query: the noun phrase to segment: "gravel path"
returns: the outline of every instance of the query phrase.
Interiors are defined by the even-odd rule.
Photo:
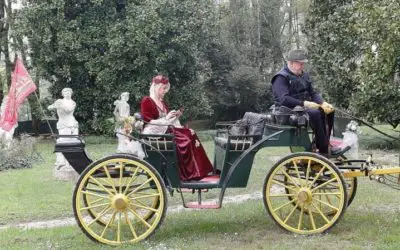
[[[25,229],[23,230],[32,229],[36,229],[51,228],[68,226],[76,224],[75,218],[71,217],[72,218],[67,218],[51,220],[20,223],[16,224],[12,224],[0,226],[0,231],[12,228]],[[261,192],[253,192],[255,193],[224,197],[223,204],[234,203],[241,203],[250,200],[261,199],[262,197]],[[168,207],[167,213],[175,213],[185,211],[183,210],[189,211],[194,209],[187,209],[180,205]],[[204,203],[216,203],[218,199],[212,199],[210,200],[205,200]],[[198,208],[193,210],[199,210]]]

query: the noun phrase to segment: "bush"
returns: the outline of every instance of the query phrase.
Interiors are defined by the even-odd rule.
[[[26,135],[21,135],[20,139],[13,139],[9,148],[8,149],[2,140],[0,143],[0,171],[10,169],[31,168],[34,162],[38,160],[40,157],[37,152],[35,152],[36,139],[30,136]]]

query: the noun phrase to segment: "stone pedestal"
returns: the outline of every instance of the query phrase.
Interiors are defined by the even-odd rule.
[[[79,175],[71,166],[61,153],[56,153],[56,163],[53,172],[53,177],[58,180],[65,181],[77,181]]]
[[[79,175],[68,163],[68,166],[59,167],[56,166],[53,171],[53,176],[56,180],[67,181],[77,181],[79,177]]]

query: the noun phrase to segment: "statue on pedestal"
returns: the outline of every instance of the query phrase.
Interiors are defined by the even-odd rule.
[[[118,140],[118,144],[116,152],[119,153],[127,153],[135,155],[142,159],[145,157],[144,153],[140,143],[136,141],[132,140],[128,137],[123,134],[128,135],[132,132],[135,120],[130,114],[130,107],[128,103],[129,97],[129,92],[124,92],[120,95],[120,99],[114,102],[115,108],[113,113],[114,115],[116,124],[115,129],[116,135]]]
[[[59,99],[49,106],[48,105],[48,110],[56,110],[58,117],[57,127],[59,135],[78,135],[79,131],[78,130],[79,126],[73,114],[76,107],[76,103],[71,99],[73,92],[71,88],[64,88],[61,93],[62,93],[63,99]],[[75,174],[75,170],[70,166],[68,162],[61,153],[56,153],[55,174],[57,179],[57,171],[64,171],[71,172],[71,169]],[[62,138],[57,139],[57,143],[76,141],[76,138],[64,138],[60,137]],[[70,179],[70,177],[61,177],[58,179]]]

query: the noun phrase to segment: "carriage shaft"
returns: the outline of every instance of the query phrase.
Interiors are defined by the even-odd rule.
[[[360,177],[374,175],[396,174],[400,174],[400,167],[392,167],[394,168],[377,169],[373,169],[369,170],[365,169],[366,170],[360,170],[345,172],[342,173],[344,178]]]

